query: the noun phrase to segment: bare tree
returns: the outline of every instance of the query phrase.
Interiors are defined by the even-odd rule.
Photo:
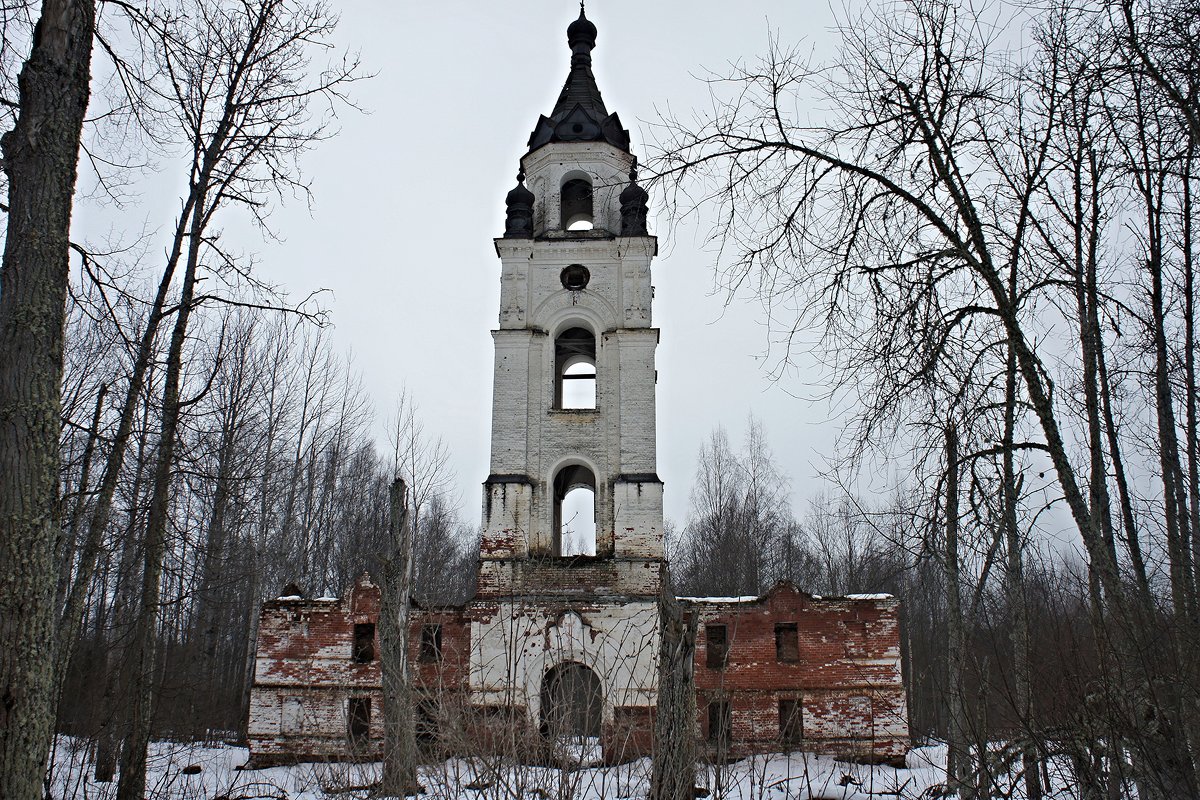
[[[845,443],[852,464],[871,454],[895,453],[896,434],[947,402],[974,427],[973,438],[991,434],[1000,444],[963,447],[963,462],[982,473],[963,486],[997,485],[997,459],[1005,449],[1043,461],[1086,553],[1096,637],[1107,672],[1106,707],[1122,747],[1132,748],[1142,795],[1160,797],[1196,793],[1194,679],[1183,665],[1193,641],[1194,571],[1187,549],[1191,512],[1188,428],[1173,412],[1177,396],[1192,397],[1187,356],[1170,345],[1172,324],[1185,341],[1191,324],[1189,236],[1172,204],[1189,197],[1190,177],[1178,180],[1191,147],[1184,106],[1154,102],[1114,49],[1139,30],[1143,46],[1191,18],[1186,12],[1161,27],[1127,3],[1123,31],[1099,4],[1068,5],[1031,24],[1037,46],[1019,53],[1002,49],[1003,25],[1020,19],[1015,8],[1001,6],[999,26],[944,0],[913,0],[844,29],[842,51],[835,63],[812,68],[776,42],[767,58],[712,83],[714,112],[696,120],[666,119],[661,152],[652,164],[679,212],[713,202],[724,285],[753,290],[776,310],[799,311],[785,323],[790,343],[802,332],[819,331],[831,380],[862,409]],[[1146,591],[1133,503],[1168,522],[1162,536],[1173,592],[1167,639],[1172,658],[1152,663],[1145,655],[1159,648],[1156,600]],[[971,487],[971,515],[980,536],[979,588],[1004,541],[998,511]],[[1120,468],[1148,432],[1154,441],[1153,454],[1137,453],[1137,463],[1152,466],[1163,499],[1133,498]],[[1119,372],[1105,346],[1130,326],[1131,314],[1146,333],[1140,355],[1129,349]],[[1147,219],[1133,247],[1115,229],[1129,220],[1106,212],[1119,197]],[[1181,39],[1148,61],[1172,66],[1171,86],[1190,85]],[[1115,383],[1126,369],[1154,376],[1149,391],[1120,395]],[[1066,354],[1057,346],[1055,313],[1075,320],[1080,339]],[[1153,431],[1120,430],[1124,414],[1134,415],[1155,408]],[[1012,372],[1016,373],[1011,426],[998,424]],[[828,116],[811,121],[804,112],[814,95],[827,98]],[[931,407],[924,393],[933,384],[947,393]],[[1118,509],[1111,508],[1110,465],[1116,473]],[[1178,259],[1161,258],[1167,229]],[[1172,308],[1188,308],[1187,319],[1168,324]],[[1083,385],[1081,401],[1064,388]],[[1092,48],[1094,57],[1078,57],[1075,48]],[[1002,437],[1004,426],[1025,433]]]
[[[381,663],[385,715],[384,726],[383,771],[379,791],[381,795],[399,797],[418,792],[416,765],[416,726],[411,671],[409,660],[410,645],[409,626],[413,576],[413,533],[408,521],[405,480],[397,477],[390,488],[390,505],[389,548],[384,558],[381,591],[380,625]]]
[[[71,214],[82,125],[88,102],[95,5],[91,0],[45,0],[18,83],[15,124],[0,139],[7,190],[7,226],[0,280],[0,430],[0,610],[0,797],[29,800],[41,794],[41,783],[52,734],[55,685],[53,663],[38,655],[54,639],[53,614],[57,569],[54,561],[57,536],[60,404]]]
[[[177,430],[182,411],[190,402],[181,396],[185,345],[190,317],[200,302],[220,298],[196,294],[203,261],[216,275],[248,277],[248,273],[207,234],[217,212],[229,204],[240,205],[265,225],[266,203],[271,195],[306,188],[299,181],[296,159],[306,148],[326,135],[326,124],[311,120],[310,105],[315,101],[335,102],[357,74],[357,64],[347,61],[313,75],[309,65],[312,49],[330,35],[336,22],[324,6],[293,5],[282,0],[246,1],[226,4],[186,2],[179,15],[166,15],[151,21],[163,83],[159,96],[189,138],[189,190],[174,238],[187,247],[172,251],[172,258],[181,257],[183,272],[166,360],[159,434],[149,515],[146,528],[140,609],[131,641],[133,717],[123,752],[118,798],[132,800],[144,795],[146,755],[150,737],[160,585],[166,542]]]
[[[669,574],[664,568],[658,609],[660,640],[656,713],[654,719],[654,748],[650,794],[651,800],[688,800],[695,796],[696,776],[696,744],[694,734],[696,714],[694,668],[697,616],[686,611],[675,597]]]
[[[691,512],[679,542],[675,565],[675,576],[683,591],[705,594],[763,593],[782,577],[779,558],[792,532],[787,482],[775,463],[762,424],[751,415],[748,421],[745,445],[742,454],[734,453],[724,429],[715,429],[700,452],[697,462],[697,473],[691,496]]]

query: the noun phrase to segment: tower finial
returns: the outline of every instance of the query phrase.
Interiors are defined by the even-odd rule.
[[[568,26],[566,32],[571,55],[569,74],[552,112],[548,117],[541,117],[529,140],[531,151],[551,141],[605,141],[626,153],[629,149],[628,132],[622,127],[616,114],[610,114],[606,109],[592,71],[592,53],[597,43],[597,27],[586,15],[585,0],[580,0],[580,14]]]
[[[596,46],[597,28],[586,16],[584,2],[581,0],[579,17],[568,26],[567,33],[568,43],[572,53],[572,67],[590,66],[591,59],[590,52]]]

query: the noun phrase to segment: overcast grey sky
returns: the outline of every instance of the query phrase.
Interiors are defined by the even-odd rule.
[[[549,113],[568,71],[569,57],[564,31],[579,9],[571,0],[418,3],[407,0],[348,0],[342,3],[338,38],[377,76],[356,86],[353,97],[368,113],[343,112],[340,132],[304,160],[316,199],[311,212],[300,203],[276,211],[272,221],[283,242],[246,241],[261,261],[261,274],[300,298],[317,287],[332,290],[333,345],[352,354],[382,420],[404,385],[414,394],[429,432],[441,435],[450,447],[465,522],[477,522],[482,482],[487,475],[493,350],[490,333],[498,318],[499,264],[491,241],[503,228],[503,202],[538,114]],[[662,330],[658,358],[658,465],[666,487],[666,515],[683,524],[697,451],[713,426],[724,425],[737,445],[750,412],[761,418],[799,510],[821,485],[816,476],[833,448],[836,425],[826,404],[802,399],[818,393],[802,372],[780,387],[768,379],[762,357],[768,343],[761,307],[741,300],[728,307],[713,291],[713,253],[704,249],[703,232],[685,227],[670,234],[661,212],[652,219],[652,232],[660,235],[660,256],[654,264],[654,322]],[[770,30],[787,43],[806,41],[820,55],[832,48],[834,15],[826,4],[792,1],[647,3],[630,0],[591,0],[587,13],[600,30],[593,69],[609,110],[620,114],[639,157],[660,109],[686,113],[706,103],[707,92],[697,75],[764,52]],[[151,227],[170,224],[150,209],[145,211]],[[237,222],[226,221],[226,235],[242,235]]]

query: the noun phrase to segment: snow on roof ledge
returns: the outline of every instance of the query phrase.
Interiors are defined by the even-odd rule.
[[[766,595],[761,596],[753,595],[744,595],[742,596],[681,596],[676,599],[681,601],[693,603],[722,604],[753,603],[765,599]],[[819,595],[810,595],[811,600],[826,600],[835,601],[839,600],[860,601],[884,601],[894,599],[894,595],[887,593],[866,593],[864,594],[849,594],[842,597],[832,597],[826,598]]]
[[[683,601],[697,603],[745,603],[758,601],[760,597],[756,595],[748,595],[744,596],[681,596],[676,599]]]

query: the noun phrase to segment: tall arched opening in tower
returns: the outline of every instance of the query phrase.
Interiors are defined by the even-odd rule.
[[[562,468],[554,479],[555,529],[555,554],[561,557],[596,554],[596,480],[592,471],[586,465],[574,464]]]

